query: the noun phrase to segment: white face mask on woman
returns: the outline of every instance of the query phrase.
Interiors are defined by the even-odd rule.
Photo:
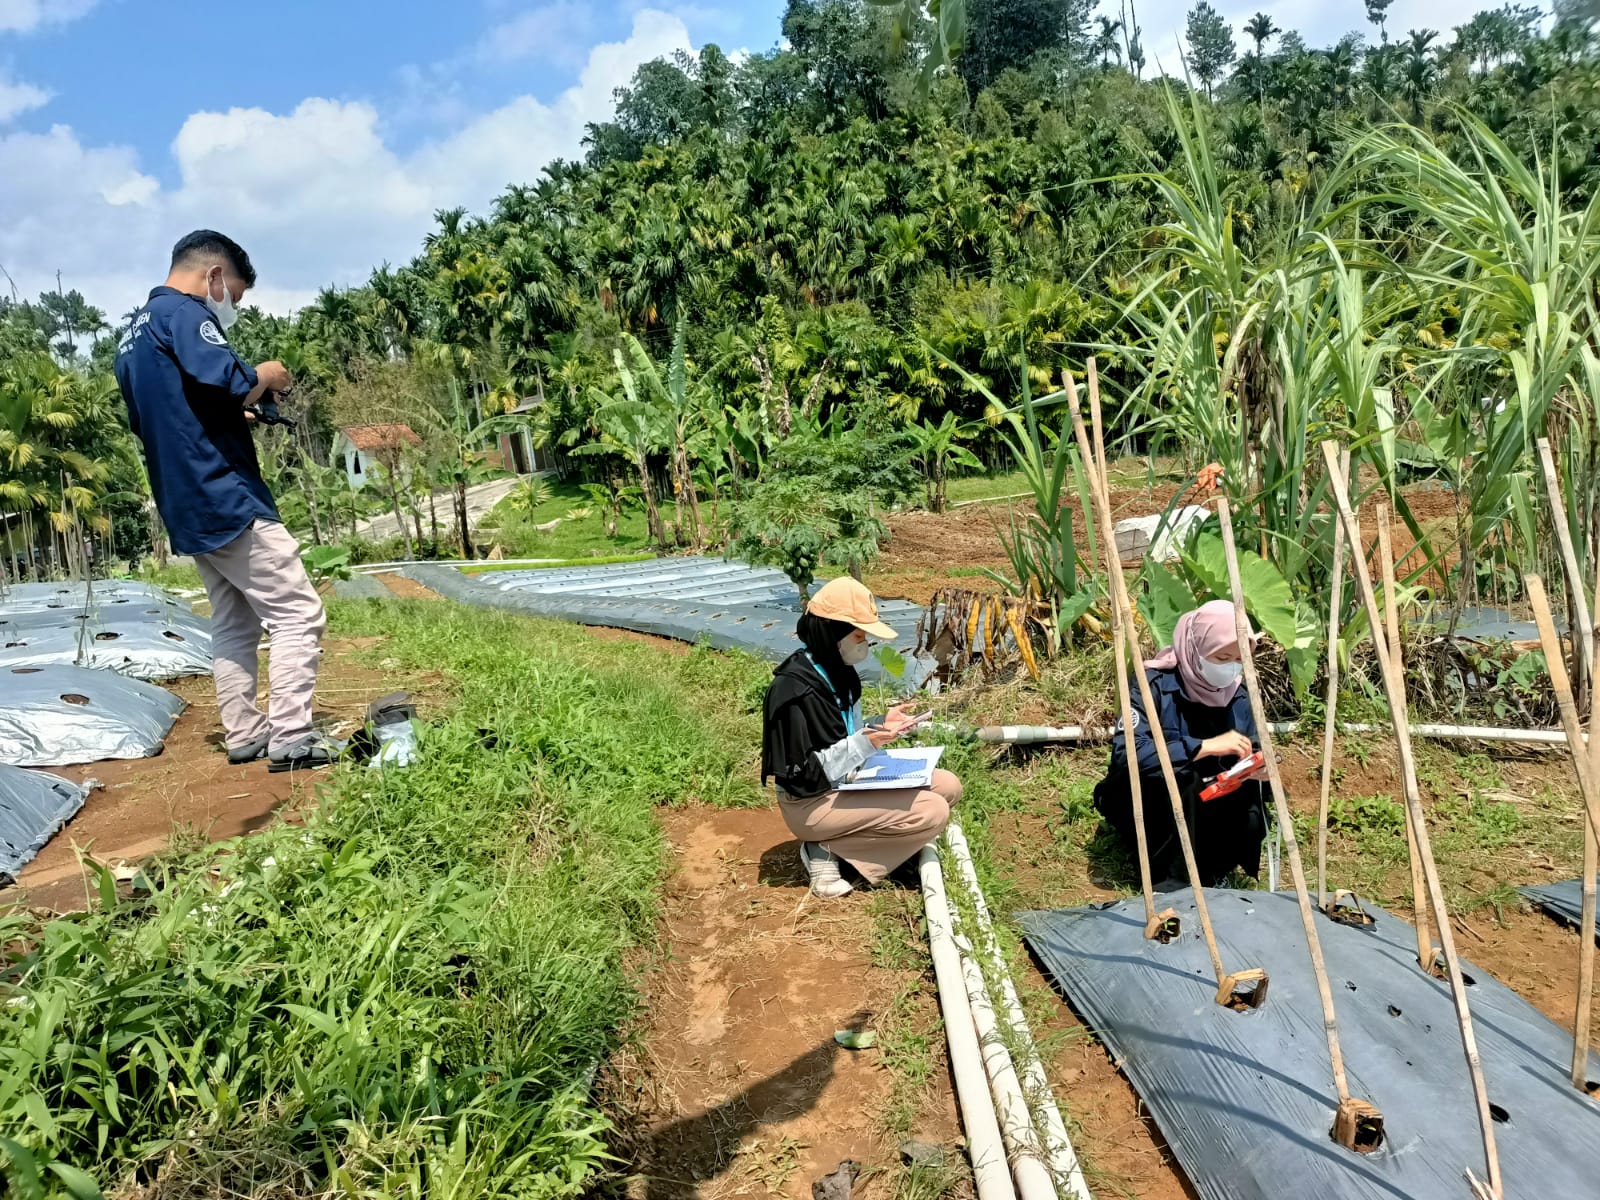
[[[865,661],[869,653],[869,647],[866,639],[857,637],[853,634],[841,640],[838,644],[841,659],[846,665],[855,666]]]
[[[238,319],[238,313],[223,276],[219,273],[215,278],[215,285],[221,289],[221,300],[215,298],[212,294],[213,279],[208,277],[205,303],[215,317],[221,329],[225,332],[235,325]]]
[[[1242,677],[1242,664],[1238,662],[1216,662],[1201,656],[1198,663],[1199,673],[1206,684],[1213,688],[1224,689],[1236,683]]]

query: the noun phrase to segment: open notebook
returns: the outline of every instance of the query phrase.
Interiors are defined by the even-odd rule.
[[[931,786],[933,772],[943,752],[943,747],[909,747],[905,748],[887,748],[872,754],[852,775],[848,781],[840,785],[840,790],[878,790],[902,788],[926,788]]]

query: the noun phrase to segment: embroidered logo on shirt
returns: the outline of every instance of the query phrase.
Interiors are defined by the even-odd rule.
[[[208,320],[202,323],[199,331],[202,338],[213,345],[224,346],[228,344],[223,334],[212,321]]]

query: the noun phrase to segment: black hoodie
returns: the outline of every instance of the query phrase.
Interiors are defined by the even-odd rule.
[[[765,698],[762,761],[762,784],[773,778],[781,791],[796,799],[811,799],[833,789],[817,753],[848,737],[843,705],[853,689],[859,694],[859,678],[849,666],[850,679],[837,681],[844,695],[837,697],[803,650],[796,651],[777,667]]]

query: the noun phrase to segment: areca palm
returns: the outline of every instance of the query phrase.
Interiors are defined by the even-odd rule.
[[[1402,44],[1402,89],[1404,97],[1411,104],[1413,124],[1421,125],[1423,101],[1433,93],[1439,76],[1439,67],[1431,46],[1438,35],[1433,29],[1410,31],[1407,42]]]
[[[1265,92],[1264,47],[1267,40],[1281,32],[1269,15],[1258,11],[1244,27],[1244,33],[1255,42],[1255,67],[1257,79],[1258,106],[1264,111]]]
[[[65,535],[83,518],[102,533],[110,530],[110,520],[101,507],[113,457],[107,435],[117,427],[110,412],[110,383],[61,369],[47,353],[17,354],[0,361],[0,505],[20,516],[29,528],[37,515],[57,534]]]

